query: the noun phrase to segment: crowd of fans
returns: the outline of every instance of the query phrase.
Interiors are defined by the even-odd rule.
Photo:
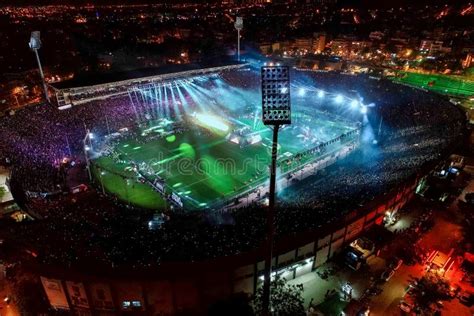
[[[280,223],[290,222],[294,225],[279,225],[280,230],[285,233],[301,231],[309,226],[316,227],[339,218],[344,214],[395,188],[409,177],[413,175],[428,163],[439,160],[442,153],[451,147],[462,133],[465,120],[464,115],[447,100],[420,90],[390,83],[384,80],[375,80],[368,77],[360,76],[356,79],[350,77],[328,74],[317,76],[320,82],[331,83],[325,87],[331,89],[353,89],[359,91],[365,104],[375,104],[369,110],[368,123],[362,128],[361,145],[353,154],[326,170],[326,174],[308,177],[282,194],[286,210],[280,214]],[[311,208],[311,212],[301,211]],[[327,79],[334,76],[334,80]],[[324,103],[329,108],[330,104]]]
[[[397,186],[419,170],[425,164],[439,159],[441,154],[452,146],[462,133],[465,119],[461,111],[441,97],[382,80],[374,80],[364,76],[354,77],[327,73],[315,74],[308,78],[316,87],[331,91],[358,90],[366,104],[372,103],[363,129],[361,146],[350,155],[323,171],[295,183],[287,190],[280,193],[277,220],[278,233],[282,235],[311,229],[339,219],[345,214]],[[169,212],[170,219],[157,230],[149,230],[147,224],[153,215],[153,211],[136,209],[93,190],[76,195],[64,194],[50,199],[25,197],[25,207],[42,216],[40,220],[18,224],[5,231],[19,244],[35,251],[42,262],[75,265],[86,263],[109,266],[127,264],[137,267],[146,267],[167,260],[197,260],[245,252],[259,246],[263,239],[266,218],[264,209],[258,206],[224,212],[218,211],[192,212]],[[51,192],[65,189],[57,167],[63,156],[74,156],[81,160],[83,141],[87,129],[92,129],[98,133],[135,126],[136,116],[127,95],[72,107],[64,112],[43,104],[26,108],[0,118],[0,153],[2,162],[13,167],[12,178],[24,192]],[[258,76],[253,72],[234,71],[220,74],[224,81],[240,89],[258,83]],[[330,102],[314,104],[319,110],[350,116],[346,112],[336,108]]]

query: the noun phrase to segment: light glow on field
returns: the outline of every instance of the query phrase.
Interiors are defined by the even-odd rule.
[[[129,135],[126,128],[120,131],[121,137],[110,142],[113,155],[97,153],[93,158],[99,169],[93,175],[103,182],[105,190],[117,195],[122,201],[151,210],[166,206],[166,197],[149,185],[148,181],[142,185],[130,164],[143,165],[143,172],[153,180],[164,181],[167,195],[172,192],[181,197],[185,207],[190,209],[213,207],[223,200],[230,201],[269,183],[265,178],[266,166],[270,160],[271,141],[268,128],[261,122],[260,87],[254,79],[247,85],[241,85],[240,81],[228,80],[227,73],[215,75],[201,75],[190,78],[173,79],[171,83],[142,84],[128,91],[131,106],[136,117],[137,128]],[[300,166],[305,166],[324,153],[319,152],[292,160],[295,156],[352,129],[363,115],[359,112],[363,102],[357,97],[358,105],[350,114],[354,116],[350,121],[338,119],[340,111],[345,116],[352,100],[341,92],[342,104],[336,104],[335,99],[338,93],[323,90],[309,77],[303,76],[290,86],[276,88],[277,92],[291,94],[295,112],[301,125],[286,129],[281,133],[278,148],[284,158],[279,169],[278,177]],[[96,138],[90,145],[86,138],[86,145],[91,146],[90,150],[109,149],[100,142],[102,136],[94,130]],[[312,103],[317,100],[320,105],[326,97],[328,104],[334,105],[333,110],[326,114]],[[260,71],[247,69],[242,74],[242,80],[259,78]],[[357,141],[359,137],[350,137],[340,143]],[[249,203],[257,196],[251,195],[245,202]],[[108,170],[103,176],[100,170]]]
[[[203,114],[196,114],[196,119],[203,124],[209,127],[217,129],[221,131],[226,132],[229,130],[229,126],[224,123],[223,121],[216,117],[211,115]]]

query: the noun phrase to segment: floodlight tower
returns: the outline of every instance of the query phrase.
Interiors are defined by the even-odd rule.
[[[41,47],[40,31],[32,31],[31,34],[29,44],[30,49],[35,53],[38,65],[41,78],[43,86],[43,88],[45,96],[47,102],[50,103],[50,99],[48,93],[47,85],[46,84],[42,67],[39,56],[38,51]]]
[[[235,20],[234,26],[237,31],[237,60],[240,61],[240,32],[243,28],[243,18],[241,17],[236,17],[236,22]]]
[[[290,89],[289,72],[288,66],[273,65],[272,62],[269,66],[265,65],[261,69],[262,99],[262,118],[264,124],[273,126],[272,158],[270,172],[269,206],[267,216],[267,232],[263,294],[263,316],[270,316],[270,290],[272,266],[272,259],[274,232],[276,172],[278,141],[278,132],[280,125],[286,125],[291,124]]]
[[[90,166],[89,152],[92,151],[92,141],[93,135],[90,131],[84,124],[85,129],[86,129],[86,133],[83,139],[83,147],[86,165],[86,168],[88,172],[89,180],[92,181],[91,164]],[[89,144],[86,143],[89,142]]]

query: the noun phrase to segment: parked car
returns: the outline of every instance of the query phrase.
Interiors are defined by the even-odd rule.
[[[382,293],[383,289],[379,287],[374,287],[376,286],[369,288],[368,290],[368,294],[372,296],[376,296]]]
[[[465,199],[466,203],[470,205],[474,205],[474,192],[470,192],[465,194]]]
[[[381,279],[386,282],[390,280],[393,276],[395,272],[394,270],[390,269],[386,269],[381,275]]]
[[[471,306],[473,304],[474,298],[472,293],[465,291],[461,291],[463,292],[460,292],[458,297],[461,303],[462,303],[467,306]]]
[[[396,257],[395,257],[389,265],[389,266],[392,270],[396,271],[400,268],[403,263],[403,260]]]
[[[410,313],[412,310],[414,306],[411,304],[403,300],[401,302],[400,300],[399,306],[401,310],[407,313]]]

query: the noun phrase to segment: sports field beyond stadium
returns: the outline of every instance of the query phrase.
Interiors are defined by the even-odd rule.
[[[422,88],[442,94],[464,97],[474,96],[474,81],[458,76],[454,76],[435,74],[428,74],[409,72],[399,72],[397,77],[392,78],[395,82],[400,82]]]
[[[93,171],[99,183],[103,185],[105,190],[125,202],[142,208],[155,209],[166,206],[164,199],[148,184],[137,181],[136,174],[130,166],[130,162],[145,165],[165,181],[168,193],[173,192],[179,195],[186,208],[200,208],[213,207],[222,203],[230,202],[233,197],[266,183],[268,176],[268,168],[270,160],[271,130],[260,123],[254,124],[255,120],[247,118],[225,119],[201,123],[196,117],[190,117],[186,123],[187,129],[178,133],[167,133],[165,137],[160,135],[163,131],[163,122],[154,122],[155,126],[151,124],[132,137],[123,136],[114,145],[114,151],[120,153],[121,159],[117,160],[110,155],[103,155],[95,159]],[[350,131],[354,130],[354,125],[334,117],[330,118],[323,113],[303,114],[293,114],[302,123],[285,127],[280,133],[279,159],[291,158],[299,152],[315,146],[309,139],[318,138],[318,142],[324,142]],[[241,145],[232,140],[232,131],[244,128],[252,135],[258,135],[254,144]],[[279,172],[284,173],[297,169],[306,163],[315,160],[317,155],[279,166]],[[337,142],[328,149],[335,150],[341,147],[344,142]],[[310,130],[300,126],[315,126],[314,130]]]

